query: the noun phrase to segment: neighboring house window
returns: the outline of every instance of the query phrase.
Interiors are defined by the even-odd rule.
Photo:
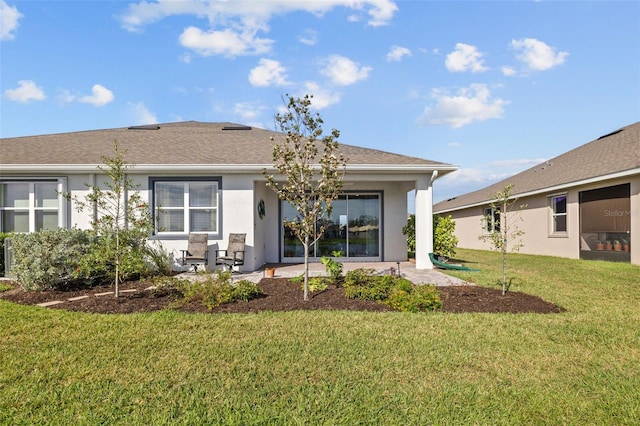
[[[490,234],[494,232],[500,232],[500,215],[499,211],[491,207],[486,207],[483,212],[483,232],[486,234]]]
[[[552,234],[566,234],[567,230],[567,198],[566,194],[562,194],[564,195],[551,196],[551,228]]]
[[[220,179],[200,180],[163,180],[158,178],[152,179],[154,195],[154,218],[156,222],[157,232],[161,234],[183,234],[193,232],[200,232],[214,234],[219,234],[220,214],[219,202],[220,192]]]
[[[60,207],[59,182],[56,180],[39,182],[19,181],[4,182],[0,183],[0,232],[34,232],[55,229],[60,226]]]

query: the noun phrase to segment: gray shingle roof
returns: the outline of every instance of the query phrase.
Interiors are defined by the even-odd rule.
[[[228,165],[232,166],[255,165],[266,166],[272,164],[273,143],[269,138],[281,136],[276,132],[255,128],[248,128],[232,123],[210,123],[190,121],[146,126],[138,129],[120,128],[0,139],[0,165],[50,166],[59,165],[77,166],[102,164],[102,158],[112,156],[114,142],[118,141],[120,147],[127,150],[126,161],[136,165]],[[340,151],[344,153],[350,165],[394,165],[408,167],[422,167],[452,171],[457,167],[449,164],[350,145],[340,144]]]
[[[485,188],[434,204],[434,213],[442,213],[492,201],[493,195],[509,184],[515,185],[512,191],[513,196],[535,192],[542,192],[546,189],[551,189],[556,187],[602,177],[603,179],[610,175],[640,168],[640,121],[612,132],[597,139],[529,169]]]

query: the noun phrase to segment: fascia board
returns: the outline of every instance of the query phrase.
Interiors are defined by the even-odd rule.
[[[640,174],[640,167],[628,170],[590,178],[578,181],[571,182],[522,193],[515,194],[510,198],[522,198],[553,192],[567,190],[572,188],[610,180],[617,179]],[[498,200],[496,199],[490,199],[479,202],[465,205],[449,209],[438,210],[433,212],[435,214],[445,213],[462,210],[475,207],[488,205]]]

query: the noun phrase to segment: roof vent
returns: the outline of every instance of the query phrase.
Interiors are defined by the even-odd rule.
[[[224,130],[250,130],[253,128],[249,126],[245,126],[239,125],[241,126],[225,126],[221,129]]]
[[[131,126],[127,128],[130,130],[159,130],[161,126],[157,125],[139,125],[137,126]]]
[[[597,140],[600,140],[616,134],[619,133],[625,129],[620,129],[615,131],[604,135],[598,138]]]

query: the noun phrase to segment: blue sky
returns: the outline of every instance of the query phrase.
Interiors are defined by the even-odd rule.
[[[350,1],[344,0],[294,1],[28,1],[0,0],[0,136],[9,137],[189,120],[234,122],[271,129],[283,95],[302,96],[309,92],[325,122],[325,132],[339,128],[341,142],[459,165],[460,170],[435,182],[435,202],[488,185],[640,119],[640,2],[608,1]]]

